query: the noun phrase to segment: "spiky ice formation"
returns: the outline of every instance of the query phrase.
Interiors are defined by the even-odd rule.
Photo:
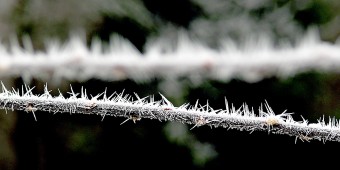
[[[69,42],[62,45],[58,43],[54,43],[50,42],[45,51],[34,51],[29,39],[24,39],[24,48],[20,48],[18,44],[14,43],[9,50],[4,47],[6,46],[0,43],[0,78],[13,77],[22,77],[27,84],[33,78],[59,83],[63,79],[70,80],[85,81],[92,78],[100,79],[105,81],[129,79],[136,81],[147,81],[153,78],[179,78],[184,76],[189,78],[193,82],[200,82],[205,79],[210,79],[226,81],[235,78],[241,79],[250,82],[260,81],[264,78],[273,76],[282,77],[293,76],[299,73],[312,70],[338,73],[340,70],[340,45],[324,42],[318,39],[317,33],[312,32],[307,35],[296,45],[287,44],[283,46],[274,47],[273,43],[266,37],[249,40],[242,44],[237,43],[231,40],[226,40],[221,43],[221,48],[217,49],[210,48],[196,41],[189,39],[185,33],[179,35],[179,39],[174,48],[169,46],[166,40],[162,39],[146,45],[145,53],[140,53],[132,44],[120,37],[113,37],[109,47],[104,47],[99,40],[93,42],[90,48],[87,47],[80,37],[72,37]]]
[[[157,119],[160,121],[175,121],[193,125],[191,129],[206,125],[212,127],[223,127],[229,129],[245,130],[250,132],[257,131],[268,131],[268,133],[288,135],[293,136],[304,141],[317,140],[324,141],[340,141],[340,129],[339,122],[334,119],[330,119],[329,123],[325,123],[324,118],[317,123],[309,124],[307,120],[300,122],[294,121],[290,113],[275,114],[266,101],[265,108],[260,107],[258,115],[245,104],[237,109],[233,106],[229,106],[228,102],[225,100],[226,110],[220,109],[216,110],[210,107],[208,103],[203,106],[199,105],[197,101],[195,105],[186,104],[176,107],[160,93],[162,99],[156,102],[152,96],[141,98],[135,93],[135,101],[132,96],[126,95],[122,93],[114,93],[108,97],[106,91],[91,98],[86,95],[86,90],[83,88],[79,98],[71,89],[70,97],[66,98],[60,92],[59,96],[51,96],[46,86],[43,94],[37,95],[32,93],[32,88],[25,86],[20,94],[19,90],[8,90],[2,84],[2,93],[0,93],[0,108],[4,109],[21,110],[32,113],[35,119],[35,111],[41,111],[54,113],[89,114],[101,115],[103,120],[105,116],[126,117],[127,119],[120,124],[122,124],[129,120],[135,123],[143,119]]]

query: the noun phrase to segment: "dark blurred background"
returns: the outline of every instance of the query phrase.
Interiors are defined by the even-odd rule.
[[[314,160],[330,159],[329,152],[340,152],[338,142],[305,141],[297,140],[296,145],[294,137],[257,132],[252,133],[221,128],[199,127],[190,131],[190,126],[174,122],[163,122],[143,119],[135,124],[131,121],[119,125],[126,118],[106,117],[102,122],[100,116],[90,115],[71,115],[67,113],[52,114],[36,111],[37,123],[29,112],[7,112],[0,110],[0,169],[15,169],[19,170],[34,169],[104,169],[127,168],[136,169],[147,168],[220,169],[233,166],[244,167],[249,163],[255,167],[269,166],[265,164],[270,161],[287,162],[300,162],[300,158],[308,158],[310,165]],[[293,44],[298,41],[297,37],[312,27],[318,29],[321,40],[334,43],[340,34],[340,3],[336,0],[216,0],[165,0],[161,1],[143,0],[61,0],[57,1],[47,0],[0,0],[0,35],[2,43],[8,45],[12,36],[17,36],[20,44],[22,36],[30,36],[35,50],[43,50],[45,42],[51,38],[56,38],[65,43],[73,32],[84,32],[89,47],[93,38],[99,38],[108,44],[111,35],[120,35],[129,40],[141,53],[145,52],[145,47],[149,39],[157,37],[168,37],[180,30],[186,30],[189,34],[213,48],[217,47],[220,39],[230,38],[239,43],[249,35],[267,34],[274,42],[288,41]],[[66,95],[72,83],[73,90],[80,93],[81,87],[85,87],[88,94],[99,94],[107,88],[108,95],[116,91],[131,95],[135,92],[142,97],[153,95],[160,100],[159,91],[177,106],[186,103],[194,104],[198,98],[203,106],[208,99],[210,106],[217,109],[224,109],[224,98],[239,108],[244,102],[256,110],[266,100],[277,114],[286,110],[292,112],[295,120],[300,121],[304,118],[315,123],[321,116],[340,118],[340,74],[314,71],[307,71],[288,78],[269,77],[253,83],[246,82],[236,77],[229,81],[207,79],[195,86],[185,76],[175,82],[158,78],[140,82],[128,78],[120,81],[105,81],[94,78],[83,82],[62,80],[62,84],[49,86],[52,94],[57,95],[58,89]],[[21,88],[25,82],[20,76],[1,80],[9,87]],[[34,93],[42,94],[45,81],[34,78],[29,85],[35,86]],[[166,83],[174,83],[177,87],[168,89]],[[235,164],[242,160],[244,164]]]

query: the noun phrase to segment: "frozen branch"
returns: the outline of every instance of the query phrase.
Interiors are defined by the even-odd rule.
[[[160,121],[175,121],[193,125],[193,128],[206,125],[212,127],[223,127],[229,129],[245,130],[250,132],[257,131],[266,131],[269,133],[293,136],[304,141],[317,140],[324,141],[340,141],[340,128],[338,120],[330,119],[328,124],[323,119],[316,123],[310,123],[306,120],[300,122],[294,121],[290,114],[285,112],[280,114],[275,114],[273,110],[269,107],[268,103],[265,104],[265,108],[259,107],[259,114],[255,114],[254,110],[249,108],[246,104],[237,109],[226,102],[226,110],[220,109],[216,110],[207,105],[202,106],[197,103],[194,105],[185,104],[178,107],[173,106],[163,95],[161,100],[156,101],[151,97],[140,98],[136,93],[136,101],[131,96],[115,93],[108,97],[106,91],[89,99],[86,94],[86,90],[82,89],[80,96],[72,91],[69,93],[71,97],[65,98],[62,94],[52,97],[45,85],[45,92],[39,96],[32,93],[32,88],[27,87],[22,90],[22,94],[17,90],[8,91],[3,85],[3,90],[0,94],[0,109],[21,110],[32,113],[35,118],[35,112],[40,111],[53,113],[90,114],[98,115],[102,116],[103,120],[105,116],[126,117],[127,119],[122,124],[131,119],[135,123],[143,119],[156,119]]]
[[[233,78],[242,79],[249,82],[255,82],[267,77],[275,76],[280,77],[293,76],[299,73],[312,70],[338,73],[340,70],[340,45],[323,42],[312,36],[316,35],[309,35],[296,46],[278,47],[276,48],[271,45],[272,43],[266,40],[249,41],[242,46],[230,41],[225,41],[220,49],[212,49],[194,41],[188,40],[185,36],[181,36],[175,50],[168,50],[172,47],[164,47],[165,42],[157,42],[152,45],[147,46],[146,52],[142,54],[126,41],[120,38],[114,39],[106,50],[103,46],[100,41],[94,41],[89,49],[79,38],[73,38],[63,46],[57,43],[51,43],[46,49],[46,51],[34,51],[29,40],[24,39],[24,48],[19,48],[19,45],[12,45],[11,49],[7,50],[4,45],[0,45],[0,78],[13,77],[22,77],[29,82],[32,77],[46,81],[60,81],[61,79],[85,81],[91,78],[95,78],[105,80],[114,80],[131,79],[137,81],[147,81],[153,78],[176,78],[185,76],[197,82],[205,78],[226,81]]]

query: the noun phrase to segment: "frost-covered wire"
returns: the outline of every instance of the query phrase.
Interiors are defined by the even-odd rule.
[[[147,81],[154,78],[173,78],[187,77],[195,82],[199,82],[204,79],[212,79],[226,81],[234,78],[244,80],[250,82],[255,82],[267,77],[275,76],[280,77],[294,76],[299,73],[312,70],[338,73],[340,70],[340,46],[338,42],[334,44],[322,41],[318,39],[315,33],[310,33],[302,40],[294,46],[290,45],[285,46],[274,47],[270,41],[265,39],[251,40],[241,45],[229,40],[222,42],[221,48],[213,49],[203,45],[193,40],[189,40],[185,35],[180,35],[177,45],[172,49],[162,40],[146,45],[146,49],[144,53],[139,52],[133,45],[121,38],[113,38],[108,47],[101,44],[101,41],[93,41],[91,47],[87,47],[81,38],[71,38],[69,42],[62,45],[58,43],[50,43],[44,51],[37,51],[33,50],[30,40],[26,39],[23,40],[24,48],[20,48],[18,44],[13,44],[8,50],[4,45],[0,45],[0,78],[17,77],[22,77],[27,84],[31,78],[36,78],[44,81],[57,82],[63,79],[81,81],[85,81],[92,78],[100,79],[106,81],[129,79],[137,81]]]
[[[156,119],[160,121],[174,121],[192,125],[192,129],[202,126],[219,127],[223,127],[229,129],[245,130],[250,132],[257,131],[266,131],[269,133],[293,136],[304,141],[317,140],[324,141],[340,141],[340,128],[339,121],[331,118],[327,124],[324,119],[320,119],[318,123],[308,123],[307,119],[300,122],[294,121],[290,113],[284,112],[276,115],[267,103],[264,104],[265,108],[259,106],[259,114],[255,114],[254,110],[249,108],[246,104],[237,109],[233,106],[229,106],[228,102],[225,100],[226,109],[213,109],[207,104],[203,106],[199,105],[197,101],[195,105],[186,104],[176,107],[162,95],[162,99],[156,102],[152,96],[141,98],[135,93],[135,99],[131,96],[121,93],[117,93],[107,96],[106,91],[90,98],[86,94],[86,90],[82,89],[80,96],[71,89],[70,97],[64,97],[61,93],[57,96],[52,96],[49,92],[46,85],[43,95],[36,95],[32,93],[32,88],[26,86],[22,90],[20,95],[20,90],[8,90],[2,85],[2,93],[0,93],[0,109],[21,110],[34,114],[33,115],[36,120],[35,112],[40,111],[54,113],[87,114],[102,115],[102,120],[107,116],[124,117],[127,119],[120,124],[123,124],[130,119],[135,123],[144,119]]]

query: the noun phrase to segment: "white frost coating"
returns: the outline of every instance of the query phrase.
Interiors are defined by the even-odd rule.
[[[212,108],[207,104],[203,106],[199,105],[198,102],[194,105],[185,104],[181,106],[176,107],[161,94],[163,100],[155,101],[152,96],[141,98],[136,94],[136,101],[131,96],[120,93],[115,93],[108,97],[106,91],[89,99],[84,88],[79,97],[71,88],[70,97],[66,98],[61,94],[57,96],[51,96],[46,86],[43,94],[39,95],[32,94],[32,88],[26,86],[22,90],[20,95],[19,90],[8,91],[2,83],[2,91],[0,94],[0,109],[22,110],[27,112],[31,112],[36,120],[35,112],[39,111],[55,113],[86,114],[102,115],[103,120],[105,116],[127,117],[121,124],[131,120],[135,123],[143,118],[154,119],[161,121],[175,121],[194,125],[191,129],[206,125],[213,127],[222,127],[230,129],[244,130],[252,132],[255,131],[267,131],[270,133],[293,136],[304,141],[315,140],[328,141],[340,141],[340,128],[339,121],[334,119],[330,119],[328,124],[324,119],[320,119],[318,123],[308,124],[307,119],[300,122],[294,121],[290,113],[275,114],[266,101],[264,110],[261,105],[258,115],[245,104],[237,109],[233,105],[230,108],[226,100],[226,110],[220,109],[216,110]]]
[[[57,83],[63,79],[83,81],[93,78],[105,80],[114,80],[131,79],[137,81],[147,81],[154,77],[175,78],[186,76],[195,82],[199,82],[203,79],[215,79],[225,81],[235,78],[241,79],[250,82],[255,82],[267,77],[275,76],[280,77],[292,76],[298,73],[313,70],[339,73],[340,69],[340,45],[324,42],[318,39],[315,33],[311,33],[294,46],[289,45],[278,47],[273,47],[271,42],[265,39],[261,40],[250,40],[242,45],[237,45],[235,42],[227,40],[222,43],[222,48],[218,49],[211,49],[197,42],[188,39],[184,34],[180,34],[179,41],[174,49],[165,45],[167,40],[161,40],[147,45],[146,52],[142,53],[135,49],[133,45],[121,38],[117,37],[111,41],[110,46],[104,48],[100,41],[93,41],[92,45],[89,49],[79,37],[72,37],[69,42],[63,45],[54,42],[50,42],[45,51],[34,51],[28,40],[25,40],[25,48],[20,48],[15,42],[10,49],[6,49],[4,44],[0,44],[0,78],[20,76],[27,82],[34,78]]]

